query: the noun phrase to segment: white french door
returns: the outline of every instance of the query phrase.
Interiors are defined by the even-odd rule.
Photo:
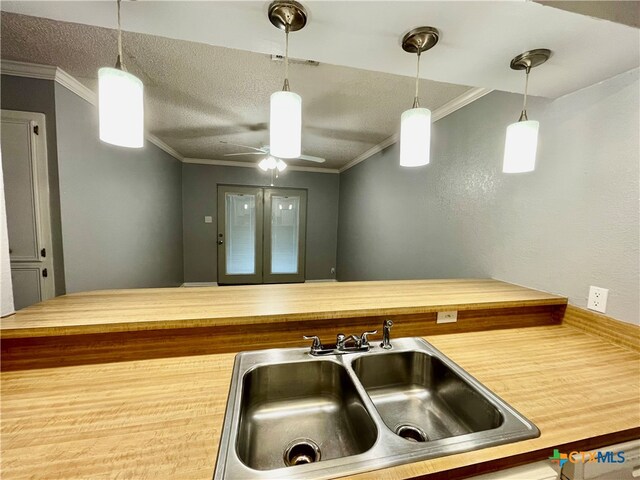
[[[262,283],[262,239],[263,217],[263,193],[261,188],[245,187],[218,186],[218,233],[217,237],[218,251],[218,284],[239,284]]]
[[[249,187],[240,186],[218,186],[218,284],[243,284],[304,282],[307,191],[296,189]]]

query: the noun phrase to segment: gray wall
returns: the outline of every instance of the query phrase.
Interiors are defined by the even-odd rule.
[[[0,104],[2,109],[42,113],[46,115],[47,153],[49,184],[51,225],[52,229],[52,247],[54,258],[54,270],[56,295],[65,294],[65,284],[60,205],[56,133],[55,96],[53,81],[47,80],[17,77],[6,75],[0,75]]]
[[[256,168],[187,164],[183,164],[183,202],[184,264],[185,282],[217,282],[217,249],[216,245],[217,223],[217,184],[225,184],[262,186],[269,186],[268,177]],[[330,269],[336,265],[339,181],[339,175],[333,174],[293,171],[287,170],[275,182],[275,187],[308,188],[306,253],[306,279],[331,279]],[[215,218],[212,224],[204,224],[204,218],[207,214]]]
[[[129,149],[117,147],[99,142],[97,108],[57,83],[55,87],[57,126],[57,139],[65,271],[67,292],[101,289],[174,286],[183,282],[182,208],[182,178],[181,163],[148,141],[143,149]]]
[[[522,96],[495,92],[433,124],[432,164],[418,169],[400,169],[397,144],[341,174],[338,255],[338,276],[339,280],[413,278],[491,277],[569,296],[571,303],[585,307],[590,284],[610,289],[607,314],[625,321],[639,323],[640,258],[639,249],[639,92],[638,69],[553,101],[533,100],[529,108],[529,117],[540,121],[538,161],[535,173],[508,175],[500,173],[506,126],[518,118]]]

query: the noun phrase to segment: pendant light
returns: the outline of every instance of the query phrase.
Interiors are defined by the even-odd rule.
[[[98,73],[99,83],[99,134],[100,140],[113,145],[132,148],[142,148],[144,143],[144,116],[143,85],[140,79],[127,72],[123,62],[122,45],[122,37],[120,13],[121,0],[117,0],[118,36],[118,54],[115,68],[106,67],[100,68]]]
[[[439,39],[439,31],[432,27],[420,27],[410,31],[403,37],[402,48],[407,52],[417,54],[417,63],[414,101],[412,108],[402,113],[401,120],[400,147],[400,165],[406,167],[413,167],[427,165],[430,160],[431,110],[419,106],[419,70],[421,53],[435,46]]]
[[[525,70],[525,85],[523,107],[518,122],[512,124],[507,127],[503,164],[503,173],[521,173],[534,171],[535,165],[539,125],[538,121],[528,119],[526,112],[529,74],[531,69],[546,62],[551,55],[551,51],[547,49],[536,49],[521,54],[512,59],[510,67],[515,70]]]
[[[288,48],[289,42],[289,33],[300,30],[306,25],[307,17],[306,11],[300,3],[292,0],[285,1],[275,1],[270,4],[268,12],[269,19],[274,26],[285,31],[285,77],[282,91],[276,92],[271,95],[270,102],[270,153],[276,157],[288,159],[298,158],[301,154],[301,109],[302,101],[299,95],[290,91],[288,76],[289,70]]]

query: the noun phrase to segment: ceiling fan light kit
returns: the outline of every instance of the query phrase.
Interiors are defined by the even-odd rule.
[[[511,60],[510,67],[514,70],[525,70],[525,85],[523,107],[518,122],[509,125],[506,131],[505,146],[503,162],[503,173],[522,173],[534,171],[535,166],[538,138],[539,122],[528,119],[526,109],[527,105],[528,83],[530,70],[546,62],[551,55],[551,51],[547,49],[536,49],[520,54]]]
[[[406,167],[414,167],[426,165],[430,162],[431,112],[428,108],[421,108],[419,104],[419,70],[421,53],[435,46],[439,40],[440,34],[436,28],[426,26],[416,28],[407,33],[402,40],[402,47],[404,51],[417,54],[417,65],[414,101],[412,108],[402,113],[401,120],[400,145],[400,165]]]
[[[272,156],[268,156],[259,162],[258,167],[262,170],[266,172],[270,170],[275,170],[277,169],[279,173],[283,171],[287,168],[287,164],[281,159],[276,159]]]
[[[279,158],[292,159],[300,157],[301,153],[301,133],[302,123],[301,119],[302,99],[298,94],[290,91],[288,75],[289,65],[288,51],[289,39],[289,33],[300,30],[306,25],[307,19],[306,9],[299,3],[292,0],[276,0],[269,5],[268,14],[269,19],[274,26],[285,31],[285,77],[282,91],[272,93],[270,100],[270,153]]]
[[[118,32],[118,54],[115,68],[105,67],[99,69],[98,74],[99,93],[98,97],[99,121],[99,138],[104,142],[119,146],[131,148],[141,148],[144,144],[144,86],[140,79],[126,71],[123,60],[122,47],[122,35],[120,17],[120,6],[121,0],[117,0]]]

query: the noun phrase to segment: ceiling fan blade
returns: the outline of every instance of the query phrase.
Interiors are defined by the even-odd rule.
[[[263,149],[245,145],[232,143],[224,141],[219,142],[228,145],[240,147],[249,149],[254,150],[262,154],[264,154],[269,153]]]
[[[306,155],[302,155],[297,159],[304,160],[319,163],[324,163],[326,159],[319,157]]]
[[[296,158],[296,159],[309,161],[319,163],[324,163],[326,159],[319,157],[307,155],[300,155],[300,156]],[[270,145],[266,145],[262,147],[262,148],[265,153],[269,153],[270,151]]]
[[[222,155],[226,157],[233,156],[237,156],[256,155],[264,155],[264,153],[262,152],[247,152],[243,153],[234,153]]]

